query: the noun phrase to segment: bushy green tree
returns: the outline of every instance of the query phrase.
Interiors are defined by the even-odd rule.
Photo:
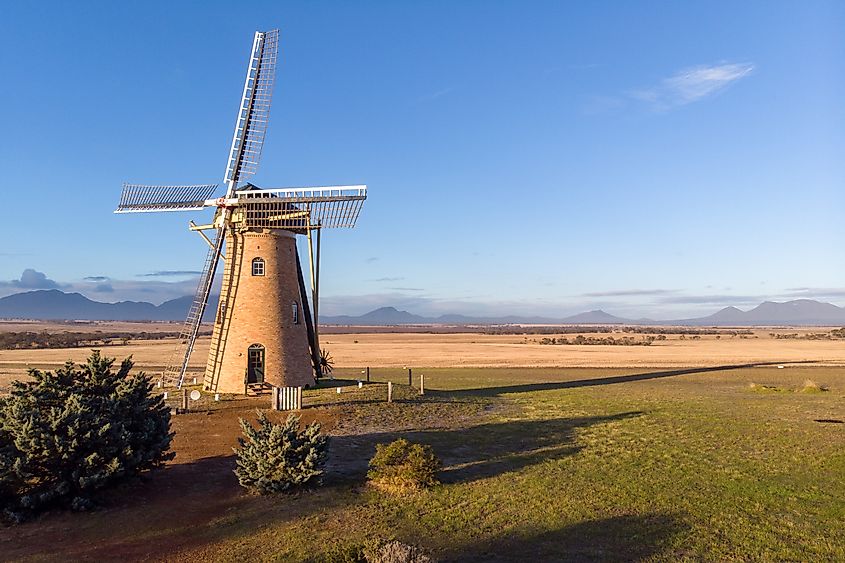
[[[160,395],[154,395],[149,378],[143,373],[131,373],[133,362],[127,357],[116,372],[112,370],[114,359],[101,357],[95,350],[83,366],[69,362],[54,372],[33,369],[28,372],[32,380],[13,382],[10,396],[0,399],[0,508],[7,519],[18,521],[50,505],[62,505],[81,511],[92,506],[92,494],[120,480],[160,466],[176,454],[168,452],[173,435],[170,431],[170,412]]]
[[[319,479],[323,473],[323,467],[327,457],[328,437],[320,433],[321,425],[316,422],[308,425],[300,431],[300,417],[290,414],[283,424],[276,424],[269,420],[265,412],[258,411],[258,428],[254,427],[247,421],[239,419],[245,438],[238,438],[240,448],[233,449],[237,455],[235,474],[243,487],[265,494],[279,493]]]
[[[399,492],[423,489],[437,484],[436,473],[440,468],[441,464],[430,445],[414,444],[402,437],[389,444],[377,444],[376,453],[369,463],[370,469],[367,474],[369,480],[374,484],[379,487],[392,492]]]

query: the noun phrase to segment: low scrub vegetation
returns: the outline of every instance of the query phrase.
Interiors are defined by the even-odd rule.
[[[604,337],[598,337],[584,336],[579,334],[572,339],[565,337],[553,338],[543,338],[539,340],[539,344],[544,345],[604,345],[627,346],[649,346],[656,340],[664,340],[667,338],[663,335],[655,336],[649,335],[639,340],[628,336],[617,338],[612,336]]]
[[[580,325],[536,326],[504,325],[486,327],[478,332],[491,335],[514,335],[533,334],[538,335],[551,334],[608,333],[625,333],[659,335],[721,335],[734,337],[742,335],[747,336],[755,334],[751,329],[730,329],[685,327],[681,326],[669,327],[658,327],[646,325]]]
[[[29,370],[31,381],[13,382],[10,396],[0,399],[0,507],[5,520],[19,522],[52,505],[67,506],[75,510],[84,510],[94,506],[93,496],[98,491],[143,471],[156,468],[176,455],[168,452],[173,435],[170,431],[170,413],[160,395],[153,395],[149,378],[142,373],[131,374],[133,363],[129,358],[122,362],[118,371],[112,371],[114,360],[102,357],[96,350],[82,366],[69,362],[55,373]]]
[[[430,563],[434,560],[423,550],[418,547],[395,540],[374,539],[358,544],[340,544],[335,546],[319,560],[325,563]]]
[[[800,388],[787,388],[770,385],[766,385],[754,383],[753,382],[749,384],[749,389],[753,391],[762,392],[766,392],[787,393],[791,392],[804,393],[822,393],[830,390],[827,386],[820,385],[813,380],[807,379]]]
[[[31,331],[11,332],[0,332],[0,349],[33,349],[84,348],[121,345],[126,345],[133,341],[144,340],[157,340],[177,338],[180,332],[152,331],[103,331],[99,330],[89,331],[60,331],[52,332],[44,330],[39,332]],[[211,331],[202,329],[199,333],[200,336],[210,335]]]
[[[792,333],[769,333],[770,337],[779,340],[838,340],[845,339],[845,328],[841,328],[835,329],[826,332]]]
[[[821,385],[812,380],[808,379],[807,378],[799,392],[808,393],[819,393],[829,391],[828,387]]]
[[[441,466],[441,462],[436,456],[431,446],[412,443],[405,439],[399,439],[389,444],[377,444],[376,453],[369,463],[370,469],[366,475],[372,484],[381,489],[391,492],[403,492],[419,490],[430,487],[438,483],[436,475]]]
[[[54,332],[28,332],[0,332],[0,349],[36,349],[69,348],[120,345],[126,345],[132,340],[150,340],[172,338],[178,337],[179,332],[111,332],[105,333],[100,331],[88,332],[74,332],[70,331]]]
[[[282,425],[270,421],[265,411],[258,411],[257,421],[259,427],[253,427],[247,420],[239,419],[244,436],[237,439],[241,447],[233,449],[237,455],[235,473],[241,486],[261,494],[273,494],[287,491],[293,488],[319,482],[327,456],[328,444],[328,436],[320,433],[321,427],[319,423],[313,423],[300,430],[300,418],[292,413]]]

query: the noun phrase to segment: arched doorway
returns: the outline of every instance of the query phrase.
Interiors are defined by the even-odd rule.
[[[265,361],[265,349],[263,345],[257,344],[253,344],[248,349],[247,384],[256,383],[264,383]]]

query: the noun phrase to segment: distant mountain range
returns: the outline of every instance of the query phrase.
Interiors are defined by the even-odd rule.
[[[600,310],[586,312],[563,318],[527,316],[479,317],[450,314],[433,317],[425,317],[391,307],[383,307],[359,316],[321,316],[320,324],[370,326],[438,324],[458,325],[467,324],[598,324],[717,326],[768,326],[779,325],[802,326],[824,326],[845,325],[845,309],[832,304],[805,299],[780,303],[767,301],[748,311],[743,311],[735,307],[727,307],[711,315],[698,318],[669,320],[629,319],[618,317]],[[91,300],[78,293],[67,293],[57,290],[39,290],[10,295],[0,299],[0,318],[55,320],[182,321],[186,316],[193,297],[187,296],[168,301],[157,306],[147,302],[124,301],[115,303],[105,303]],[[203,320],[213,320],[214,307],[208,307]],[[216,297],[212,297],[211,303],[216,303]]]
[[[163,321],[184,320],[194,297],[186,296],[164,302],[157,306],[147,302],[124,301],[115,303],[105,303],[91,300],[78,293],[67,293],[53,289],[20,293],[0,298],[0,318],[14,318],[44,320],[74,320]],[[204,313],[204,320],[213,320],[214,306]]]
[[[498,317],[471,317],[459,315],[444,315],[437,317],[424,317],[390,307],[384,307],[359,316],[321,316],[321,324],[354,325],[362,326],[381,325],[417,324],[582,324],[610,325],[614,324],[637,325],[725,326],[822,326],[845,325],[845,309],[832,304],[805,299],[780,303],[767,301],[748,311],[743,311],[735,307],[727,307],[711,315],[699,318],[664,320],[622,318],[600,310],[586,312],[563,318],[514,316]]]

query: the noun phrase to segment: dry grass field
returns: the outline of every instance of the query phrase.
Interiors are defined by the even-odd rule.
[[[845,340],[774,339],[770,334],[821,334],[829,331],[825,328],[801,329],[755,329],[753,335],[731,336],[726,330],[717,340],[716,335],[703,335],[696,339],[671,334],[649,346],[570,345],[543,345],[538,342],[544,337],[565,336],[571,338],[576,335],[492,335],[475,332],[467,333],[400,333],[368,332],[323,334],[321,338],[322,347],[330,352],[337,367],[511,367],[559,367],[662,368],[802,362],[814,365],[845,366]],[[88,348],[17,350],[0,350],[0,393],[6,388],[11,379],[25,377],[27,368],[54,369],[69,359],[80,362],[89,354]],[[111,345],[104,348],[105,354],[121,358],[131,355],[139,368],[154,374],[162,369],[174,353],[175,340],[132,340],[128,345]],[[40,323],[0,323],[0,331],[50,331],[75,330],[170,332],[179,331],[179,323],[99,323],[72,324]],[[190,367],[197,372],[202,371],[209,344],[209,337],[200,337]],[[608,334],[584,332],[585,336],[603,337]],[[634,335],[638,340],[647,335]]]
[[[537,342],[542,338],[556,335],[416,334],[339,334],[325,335],[321,338],[322,346],[330,350],[338,366],[401,367],[405,365],[427,367],[652,367],[660,368],[708,366],[770,362],[811,361],[819,365],[845,365],[845,341],[827,340],[775,340],[768,333],[821,333],[826,329],[764,329],[755,331],[752,337],[739,337],[704,335],[697,340],[670,334],[665,341],[654,342],[651,346],[542,345]],[[585,336],[602,337],[606,334],[583,332]],[[574,334],[560,335],[572,339]]]

